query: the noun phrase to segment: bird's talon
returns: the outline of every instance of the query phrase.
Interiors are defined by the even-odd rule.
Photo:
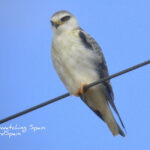
[[[77,96],[82,95],[87,91],[84,91],[84,87],[88,85],[85,83],[83,83],[78,90],[78,92],[73,95]]]

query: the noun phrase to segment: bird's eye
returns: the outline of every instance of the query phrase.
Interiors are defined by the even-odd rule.
[[[62,21],[60,22],[65,22],[69,20],[71,17],[72,16],[66,16],[60,19]]]

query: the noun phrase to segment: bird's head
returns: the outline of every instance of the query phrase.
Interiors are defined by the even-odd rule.
[[[61,33],[66,30],[72,30],[78,27],[78,23],[77,20],[70,12],[66,11],[62,10],[64,11],[59,11],[54,14],[51,18],[50,20],[52,27],[52,29],[54,33]]]

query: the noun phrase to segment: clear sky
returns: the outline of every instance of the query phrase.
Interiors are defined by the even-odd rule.
[[[53,67],[50,55],[50,50],[52,37],[52,33],[49,22],[50,18],[56,11],[64,9],[73,13],[77,18],[81,27],[95,38],[102,48],[106,59],[110,74],[112,74],[131,66],[137,64],[150,58],[150,1],[148,0],[94,0],[90,1],[80,0],[73,1],[65,0],[5,0],[0,0],[0,103],[0,119],[60,95],[68,92],[58,77]],[[25,131],[19,129],[9,130],[9,133],[22,134],[10,137],[0,134],[0,148],[4,150],[80,150],[132,150],[143,150],[150,150],[150,86],[150,65],[144,67],[111,80],[115,96],[115,103],[126,127],[127,133],[126,137],[122,138],[121,136],[113,137],[111,133],[105,124],[78,98],[72,96],[58,102],[52,104],[20,117],[0,125],[0,133],[4,131],[2,127],[16,126],[19,128],[24,127]],[[31,130],[31,125],[44,128],[35,132]]]

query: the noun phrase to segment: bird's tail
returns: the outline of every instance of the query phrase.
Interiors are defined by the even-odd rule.
[[[112,113],[105,96],[104,96],[103,92],[102,92],[97,88],[94,87],[89,89],[88,90],[85,95],[85,98],[82,97],[82,100],[97,114],[107,125],[111,131],[114,136],[118,135],[119,134],[124,137],[125,137],[125,134],[124,133],[119,126],[116,121]]]
[[[118,135],[119,134],[124,137],[125,137],[125,134],[124,133],[119,126],[116,121],[112,113],[108,104],[107,105],[106,109],[107,113],[105,113],[105,115],[104,120],[111,131],[114,136]]]

